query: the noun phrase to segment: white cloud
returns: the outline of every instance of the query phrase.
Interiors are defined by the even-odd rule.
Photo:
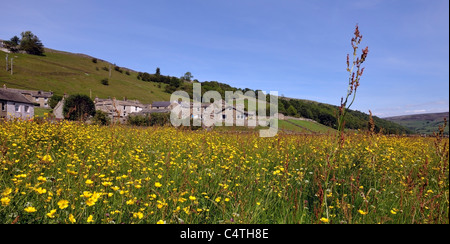
[[[390,107],[385,107],[373,109],[373,114],[379,117],[387,117],[405,115],[415,114],[432,113],[445,112],[449,111],[449,100],[435,100],[437,101],[432,101],[424,103],[418,104],[406,104],[398,106]]]

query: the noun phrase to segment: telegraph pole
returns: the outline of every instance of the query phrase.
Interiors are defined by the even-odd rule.
[[[11,75],[13,75],[13,59],[15,58],[11,58]]]
[[[8,54],[6,54],[6,73],[8,70]]]

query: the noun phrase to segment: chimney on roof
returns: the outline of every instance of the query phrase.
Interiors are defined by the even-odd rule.
[[[4,84],[3,87],[3,89],[7,89],[6,84]]]

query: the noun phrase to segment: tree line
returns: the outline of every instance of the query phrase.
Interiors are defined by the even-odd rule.
[[[26,31],[21,33],[21,39],[17,36],[12,37],[11,39],[7,41],[3,41],[4,46],[11,52],[16,53],[20,51],[24,51],[28,54],[37,55],[44,55],[44,46],[38,37],[35,35],[30,31]]]
[[[338,106],[311,101],[296,99],[291,99],[281,98],[279,101],[279,112],[289,116],[306,118],[314,120],[324,125],[337,129],[337,118]],[[370,117],[368,114],[355,110],[349,110],[345,122],[345,129],[364,130],[369,130],[369,125]],[[375,132],[381,132],[388,134],[410,134],[413,132],[405,127],[390,121],[385,120],[375,116],[373,118],[375,125]]]

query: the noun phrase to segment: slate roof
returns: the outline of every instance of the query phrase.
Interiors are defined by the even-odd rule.
[[[21,94],[17,92],[11,91],[4,89],[0,89],[0,100],[1,100],[24,103],[29,104],[34,104],[26,98],[26,97]]]
[[[12,88],[8,88],[6,89],[14,92],[18,92],[18,93],[31,95],[33,97],[40,97],[49,98],[53,96],[53,92],[41,91],[27,90]]]
[[[171,105],[171,102],[167,101],[162,101],[158,102],[154,102],[152,103],[152,107],[167,107]]]

